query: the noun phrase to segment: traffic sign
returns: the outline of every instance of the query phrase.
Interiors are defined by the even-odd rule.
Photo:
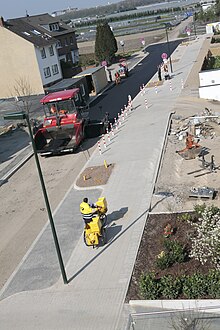
[[[163,59],[167,59],[168,55],[166,53],[162,53],[161,58]]]

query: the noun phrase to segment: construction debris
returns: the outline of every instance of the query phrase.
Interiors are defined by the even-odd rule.
[[[186,135],[186,146],[184,149],[177,151],[176,152],[185,159],[185,160],[194,159],[201,153],[202,149],[202,147],[195,141],[193,136],[187,132]]]
[[[179,118],[179,116],[173,116],[173,120],[171,132],[171,135],[175,135],[181,141],[186,135],[188,133],[194,136],[199,139],[218,136],[220,136],[220,113],[213,113],[211,109],[205,108],[200,114],[196,114],[192,116],[184,118]]]
[[[196,188],[194,187],[190,189],[189,197],[209,199],[214,199],[216,192],[214,188],[210,188],[206,187]]]

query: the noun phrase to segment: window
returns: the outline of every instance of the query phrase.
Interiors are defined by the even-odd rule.
[[[54,55],[54,51],[53,46],[54,45],[49,46],[49,52],[50,56],[53,56]]]
[[[60,40],[58,40],[56,44],[56,48],[62,48],[62,44]]]
[[[67,53],[66,55],[66,59],[68,62],[72,62],[72,57],[71,53]]]
[[[80,84],[81,95],[84,96],[85,96],[85,88],[83,84]]]
[[[31,32],[36,35],[41,35],[41,33],[40,32],[36,30],[32,30]]]
[[[77,93],[74,97],[75,102],[77,102],[79,99],[79,95]]]
[[[64,41],[65,46],[68,46],[68,41],[66,37]]]
[[[49,25],[50,31],[59,31],[59,24],[58,23],[54,23]]]
[[[47,67],[43,69],[45,78],[47,78],[51,76],[51,74],[50,67]]]
[[[69,38],[70,41],[70,44],[73,44],[73,36],[70,36],[70,40]]]
[[[56,64],[54,65],[52,65],[52,71],[53,75],[55,75],[59,73],[58,65]]]
[[[40,51],[41,53],[41,57],[42,59],[46,58],[46,53],[44,48],[43,47]]]

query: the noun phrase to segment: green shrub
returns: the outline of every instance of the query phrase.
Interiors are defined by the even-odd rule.
[[[183,213],[177,216],[177,221],[183,222],[181,221],[185,222],[189,222],[192,218],[191,214],[189,213]]]
[[[164,246],[165,248],[168,252],[170,256],[170,260],[172,263],[172,264],[176,262],[179,263],[185,262],[187,255],[185,248],[178,242],[174,240],[164,240]]]
[[[148,273],[141,276],[139,284],[140,292],[144,300],[145,299],[157,299],[161,298],[168,299],[177,299],[180,295],[184,295],[188,299],[194,299],[203,298],[209,296],[213,299],[217,299],[220,298],[220,272],[216,270],[211,270],[208,274],[204,275],[197,273],[191,275],[187,275],[176,277],[169,275],[164,276],[157,280],[154,273]]]
[[[207,293],[211,298],[215,299],[219,299],[220,297],[220,272],[215,270],[210,270],[207,276]]]
[[[183,286],[182,287],[182,291],[185,297],[189,299],[196,299],[201,298],[207,295],[207,276],[197,273],[196,273],[192,275],[183,276],[182,279]]]
[[[197,217],[198,215],[198,217],[202,215],[206,207],[205,203],[201,204],[203,205],[196,205],[194,206],[194,210],[196,214]]]
[[[161,289],[161,293],[164,299],[176,299],[180,294],[182,290],[182,283],[180,278],[174,278],[170,275],[166,275],[168,276],[163,276],[160,280]]]
[[[159,280],[156,279],[154,273],[148,273],[144,275],[141,275],[141,276],[139,284],[140,292],[142,297],[147,300],[156,299],[160,296],[161,292],[160,291],[160,287]]]
[[[167,268],[171,266],[173,263],[170,257],[169,253],[165,253],[161,256],[158,256],[156,260],[156,266],[160,269],[162,270]]]
[[[187,253],[184,247],[178,242],[174,240],[166,239],[165,239],[163,243],[165,250],[160,253],[157,257],[156,262],[156,266],[160,269],[165,269],[169,267],[175,263],[181,263],[185,261],[187,256]]]

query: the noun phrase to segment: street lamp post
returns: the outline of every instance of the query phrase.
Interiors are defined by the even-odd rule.
[[[168,53],[170,64],[171,73],[173,73],[172,63],[171,56],[170,48],[168,36],[168,29],[166,25],[165,26],[166,33],[167,45],[168,49]]]
[[[196,11],[193,15],[193,20],[194,30],[195,38],[197,38],[196,24],[195,20],[196,22]]]
[[[30,123],[29,116],[29,115],[24,112],[14,112],[16,113],[6,114],[3,119],[10,120],[26,119],[31,140],[35,158],[37,168],[41,185],[45,202],[49,220],[50,222],[52,232],[56,250],[60,267],[64,284],[68,283],[66,274],[63,261],[61,252],[57,235],[54,223],[53,218],[47,193],[39,161],[35,143],[34,141]]]

